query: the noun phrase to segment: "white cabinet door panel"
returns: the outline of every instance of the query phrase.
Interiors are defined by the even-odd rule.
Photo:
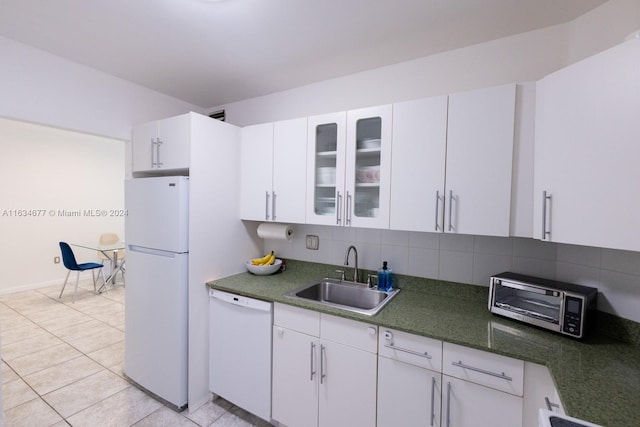
[[[447,122],[447,96],[442,96],[393,104],[393,126],[390,225],[391,230],[402,230],[431,232],[442,231],[443,226],[445,162],[446,154]]]
[[[449,95],[446,177],[446,195],[445,232],[480,235],[509,236],[510,216],[515,104],[515,83],[502,86]]]
[[[241,132],[241,183],[240,187],[241,195],[241,218],[246,220],[265,221],[271,219],[271,199],[273,164],[273,123],[267,123],[253,126],[244,127]]]
[[[161,144],[158,148],[158,157],[157,159],[160,169],[184,169],[189,168],[190,162],[191,121],[189,113],[161,120],[158,123],[158,134]],[[215,141],[210,141],[210,143],[215,143]]]
[[[377,355],[330,341],[321,340],[319,403],[319,427],[352,426],[370,427],[376,425],[376,380]]]
[[[317,375],[319,375],[319,346],[316,338],[278,326],[273,327],[273,353],[272,418],[287,426],[316,427],[318,422],[318,384]]]
[[[378,361],[378,427],[388,427],[441,426],[441,374],[396,360],[380,357]]]
[[[522,425],[523,398],[444,375],[443,376],[443,414],[442,425],[450,427],[512,427]]]
[[[283,121],[275,122],[273,126],[273,187],[271,220],[278,222],[305,223],[306,167],[307,131],[307,118]]]
[[[640,121],[638,117],[640,104],[640,39],[633,39],[551,74],[538,83],[538,106],[537,111],[534,210],[534,237],[557,242],[630,250],[640,250],[640,228],[638,224],[640,169],[637,164],[640,153]],[[550,235],[543,235],[543,190],[552,197],[547,201],[546,218],[546,231],[550,231]]]

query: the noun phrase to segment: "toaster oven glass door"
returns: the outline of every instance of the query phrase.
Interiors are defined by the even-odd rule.
[[[548,290],[505,281],[501,281],[495,284],[494,298],[493,303],[494,307],[500,309],[494,311],[504,311],[503,314],[513,313],[521,316],[511,316],[516,317],[524,316],[545,323],[555,325],[559,325],[562,314],[563,296],[561,292]],[[540,322],[531,322],[537,324]]]

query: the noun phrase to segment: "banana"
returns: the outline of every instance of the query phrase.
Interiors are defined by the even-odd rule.
[[[272,251],[269,258],[263,265],[265,266],[269,266],[273,264],[274,264],[275,260],[275,256],[273,252],[274,251]]]
[[[273,251],[270,252],[264,256],[265,257],[253,259],[252,262],[253,265],[265,265],[266,262],[269,261],[269,260],[273,254]]]

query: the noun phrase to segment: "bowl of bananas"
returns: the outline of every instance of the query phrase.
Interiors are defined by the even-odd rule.
[[[250,260],[246,261],[246,267],[248,271],[256,275],[270,275],[275,273],[280,270],[282,264],[282,260],[276,258],[274,252],[272,251],[263,257]]]

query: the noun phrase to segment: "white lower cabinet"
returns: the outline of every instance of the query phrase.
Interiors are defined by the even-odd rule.
[[[561,415],[565,414],[564,408],[561,401],[553,380],[547,367],[535,363],[525,362],[524,369],[524,375],[525,379],[524,390],[523,427],[538,427],[538,413],[541,408],[555,412]]]
[[[384,357],[378,357],[378,427],[425,426],[441,427],[441,407],[442,377],[441,373],[422,368],[405,362]]]
[[[378,427],[415,426],[441,426],[441,402],[442,390],[441,386],[442,348],[442,341],[432,339],[403,332],[389,329],[381,329],[378,341],[378,406]]]
[[[448,427],[509,427],[520,426],[522,422],[522,397],[503,392],[443,374],[443,408],[442,425]]]
[[[338,426],[343,425],[369,427],[376,424],[376,373],[377,359],[376,350],[377,328],[362,322],[353,321],[280,304],[274,306],[272,416],[281,425],[293,427],[316,426]]]
[[[292,427],[343,426],[414,427],[537,427],[537,409],[551,406],[552,410],[564,414],[554,383],[546,367],[489,352],[478,350],[388,328],[381,328],[379,334],[376,326],[361,322],[276,303],[274,307],[272,417],[279,425]]]
[[[443,413],[442,418],[443,426],[452,427],[510,427],[522,425],[524,377],[524,361],[444,342],[443,347]]]
[[[523,361],[398,331],[381,328],[379,340],[378,379],[378,427],[394,426],[477,427],[512,427],[521,425],[523,418]]]

